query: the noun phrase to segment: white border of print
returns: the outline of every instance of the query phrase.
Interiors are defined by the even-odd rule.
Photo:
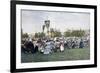
[[[32,68],[49,67],[62,66],[66,66],[81,65],[94,64],[94,44],[93,46],[94,42],[94,10],[92,9],[78,8],[63,7],[58,7],[46,6],[42,6],[28,5],[16,5],[16,69]],[[90,13],[90,60],[83,60],[69,61],[64,61],[50,62],[37,62],[33,63],[35,62],[31,63],[21,63],[21,41],[20,43],[21,39],[21,33],[20,35],[21,31],[21,22],[20,24],[21,20],[21,9],[37,10],[42,10],[57,11],[64,11],[79,12],[86,12]]]

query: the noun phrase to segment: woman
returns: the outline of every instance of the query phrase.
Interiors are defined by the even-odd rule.
[[[62,42],[60,46],[60,51],[63,52],[64,50],[64,44]]]

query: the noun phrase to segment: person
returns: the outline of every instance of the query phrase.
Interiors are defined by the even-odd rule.
[[[36,42],[34,45],[34,53],[38,52],[39,47],[39,43]]]
[[[21,52],[26,53],[27,51],[27,50],[24,44],[21,44]]]
[[[55,52],[59,51],[60,47],[60,42],[61,41],[57,40],[55,42]]]
[[[63,52],[64,50],[64,46],[62,42],[60,46],[60,51]]]
[[[84,43],[82,39],[81,40],[79,46],[79,48],[83,48],[84,47]]]
[[[50,54],[52,51],[51,52],[52,48],[51,46],[50,43],[51,45],[50,41],[47,41],[45,46],[44,53],[45,54]]]
[[[76,42],[72,41],[72,48],[75,48],[75,43]]]
[[[34,53],[34,46],[31,40],[28,42],[28,48],[31,53]]]
[[[43,45],[41,45],[38,50],[39,50],[40,53],[43,53],[44,52],[44,48]]]

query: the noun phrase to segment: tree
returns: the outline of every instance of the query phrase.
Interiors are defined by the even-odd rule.
[[[56,30],[54,32],[54,37],[61,37],[62,36],[60,31]]]
[[[40,31],[39,36],[41,38],[45,37],[45,35],[42,31],[41,33]]]
[[[50,28],[51,37],[53,37],[54,33],[54,29],[52,28]]]
[[[35,38],[38,38],[39,37],[38,33],[35,33]]]
[[[65,31],[64,34],[65,37],[70,37],[71,35],[71,31],[69,30],[67,31]]]
[[[73,37],[73,36],[77,37],[81,37],[85,35],[85,31],[83,30],[73,30],[71,31],[65,31],[64,34],[65,37]]]
[[[43,32],[44,32],[45,26],[44,24],[42,27]]]
[[[39,33],[35,33],[35,38],[41,38],[45,37],[45,34],[42,32],[37,32]]]
[[[28,38],[30,36],[26,33],[24,33],[23,35],[22,33],[22,38]]]
[[[78,37],[81,37],[85,35],[85,31],[83,30],[74,30],[73,32],[72,30],[72,34],[71,32],[72,36]]]

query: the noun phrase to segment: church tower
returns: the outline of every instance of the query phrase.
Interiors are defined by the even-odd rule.
[[[45,20],[44,22],[45,26],[45,30],[44,31],[47,37],[48,35],[49,37],[50,31],[50,20]]]

